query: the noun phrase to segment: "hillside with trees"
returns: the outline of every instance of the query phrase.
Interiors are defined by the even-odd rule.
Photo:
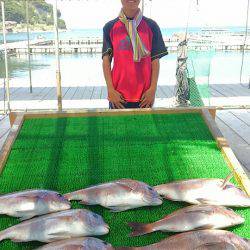
[[[29,0],[29,15],[30,23],[31,25],[40,27],[42,26],[44,27],[53,25],[53,7],[52,5],[45,2],[45,0]],[[5,0],[5,17],[6,21],[12,21],[17,23],[18,24],[25,24],[26,22],[26,12],[25,14],[26,6],[26,1],[24,0]],[[61,17],[61,13],[58,9],[58,25],[60,29],[66,29],[66,26],[65,21],[60,18]],[[0,18],[2,22],[2,14],[0,11]]]

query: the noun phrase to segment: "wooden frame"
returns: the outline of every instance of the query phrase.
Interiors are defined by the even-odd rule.
[[[23,123],[26,119],[47,118],[77,117],[101,116],[134,115],[161,114],[188,113],[200,113],[217,143],[218,147],[220,148],[223,155],[228,166],[234,174],[235,177],[240,186],[244,189],[250,197],[250,181],[247,175],[231,149],[228,144],[227,140],[226,140],[217,126],[214,120],[216,113],[216,109],[214,108],[209,109],[199,108],[167,108],[165,109],[145,109],[109,110],[105,109],[87,110],[71,110],[59,112],[55,111],[35,112],[24,112],[10,113],[10,120],[12,128],[2,149],[0,153],[0,173],[1,173],[7,160],[13,144],[21,128]]]

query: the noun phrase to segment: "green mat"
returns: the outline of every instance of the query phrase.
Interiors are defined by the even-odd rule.
[[[221,153],[211,135],[200,114],[172,114],[170,115],[139,115],[104,117],[45,119],[26,120],[15,142],[3,173],[0,177],[0,192],[4,193],[33,188],[43,188],[55,190],[64,193],[87,187],[91,185],[121,178],[132,178],[154,185],[185,178],[224,178],[229,172]],[[117,246],[140,246],[150,244],[161,240],[171,234],[157,232],[144,236],[132,238],[128,237],[130,230],[126,222],[152,222],[159,219],[177,209],[186,205],[178,202],[165,201],[162,206],[146,208],[142,208],[120,213],[112,213],[105,209],[98,206],[86,207],[102,215],[111,228],[111,233],[101,238]],[[245,217],[246,221],[243,226],[234,227],[233,231],[241,236],[250,238],[250,214],[249,209],[237,209],[237,211]],[[0,249],[32,249],[41,243],[12,243],[8,240],[0,243]],[[0,228],[4,229],[19,222],[17,219],[1,216]],[[84,207],[74,203],[74,207]]]

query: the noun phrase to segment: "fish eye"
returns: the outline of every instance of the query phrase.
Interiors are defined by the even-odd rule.
[[[149,190],[153,191],[153,188],[152,187],[148,187]]]

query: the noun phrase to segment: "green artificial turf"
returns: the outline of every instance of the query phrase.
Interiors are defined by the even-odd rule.
[[[181,179],[198,178],[223,178],[227,176],[229,171],[222,155],[203,120],[200,114],[173,114],[169,115],[137,115],[105,117],[42,119],[36,119],[26,120],[13,146],[5,168],[0,178],[0,187],[1,193],[5,193],[32,188],[42,188],[54,190],[64,193],[84,188],[90,185],[106,182],[122,178],[131,178],[145,182],[151,185],[155,185]],[[119,213],[114,213],[98,206],[84,206],[102,215],[111,228],[111,232],[102,238],[116,246],[142,246],[159,241],[171,234],[157,232],[144,236],[132,238],[128,237],[130,230],[126,222],[152,222],[186,205],[178,202],[165,201],[162,206],[146,208],[141,208]],[[235,210],[244,216],[246,221],[244,225],[232,228],[234,232],[243,237],[250,238],[250,213],[248,208]],[[40,245],[40,243],[12,243],[8,240],[0,243],[0,249],[31,249]],[[4,229],[19,222],[17,219],[1,216],[0,221],[0,229]],[[85,207],[74,203],[74,207]]]

